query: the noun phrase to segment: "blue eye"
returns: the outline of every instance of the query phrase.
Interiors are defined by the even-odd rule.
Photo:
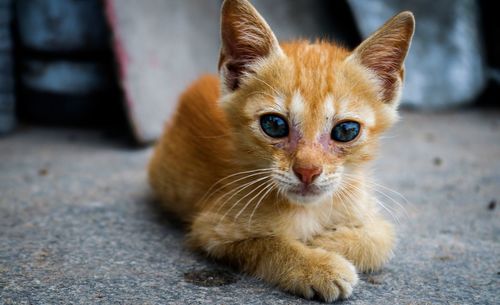
[[[334,127],[331,134],[331,138],[336,141],[341,142],[347,142],[351,141],[356,138],[359,133],[360,129],[360,124],[356,122],[352,121],[347,121],[340,123],[335,126]]]
[[[285,119],[278,115],[274,114],[266,114],[260,117],[260,124],[263,131],[269,136],[273,138],[282,138],[288,136],[289,128],[287,123]]]

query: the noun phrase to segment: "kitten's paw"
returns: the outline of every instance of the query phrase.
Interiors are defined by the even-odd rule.
[[[379,221],[377,226],[359,228],[355,229],[343,227],[338,228],[334,231],[319,238],[316,245],[329,251],[333,251],[338,253],[353,263],[360,272],[370,272],[378,270],[389,260],[392,255],[392,251],[394,242],[394,233],[391,225],[387,222]]]
[[[290,275],[291,277],[286,285],[286,289],[294,293],[309,299],[316,297],[326,302],[332,302],[338,299],[343,299],[347,298],[352,294],[353,288],[358,283],[358,276],[355,268],[351,263],[341,256],[337,254],[324,251],[316,248],[305,261],[299,263],[299,270],[292,271]]]

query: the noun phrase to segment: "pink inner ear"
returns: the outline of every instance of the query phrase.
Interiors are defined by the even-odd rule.
[[[393,101],[397,92],[398,82],[402,75],[403,62],[406,55],[407,47],[403,41],[398,42],[392,39],[394,37],[380,37],[379,41],[375,41],[371,44],[367,45],[362,51],[359,57],[360,57],[361,64],[373,71],[377,76],[381,82],[382,90],[382,101],[388,103]]]
[[[246,45],[242,46],[236,44],[232,47],[231,42],[228,42],[224,47],[228,49],[223,56],[221,54],[221,61],[220,65],[225,67],[225,77],[226,85],[229,89],[234,90],[238,89],[240,85],[240,80],[244,73],[252,73],[254,72],[251,67],[253,63],[262,57],[269,55],[270,50],[259,50],[253,47],[253,49]]]
[[[378,77],[382,82],[382,101],[388,103],[393,101],[395,97],[397,86],[397,82],[402,78],[403,72],[403,63],[406,56],[413,33],[414,27],[414,21],[412,13],[403,12],[390,20],[378,31],[361,44],[355,51],[356,56],[364,66],[375,72]]]
[[[243,74],[244,70],[244,64],[238,64],[237,62],[231,61],[225,64],[226,71],[225,72],[225,81],[226,85],[229,89],[233,91],[239,88],[240,84],[240,79]]]
[[[394,57],[382,57],[364,60],[362,64],[368,67],[377,74],[378,77],[381,81],[382,87],[382,99],[384,102],[388,102],[392,101],[395,97],[396,89],[396,84],[401,73],[402,65],[402,58],[400,63],[398,63],[398,57]],[[376,53],[372,54],[375,55]]]
[[[270,46],[263,45],[242,39],[241,34],[239,29],[233,29],[234,33],[223,35],[224,45],[221,56],[220,69],[223,65],[225,68],[225,77],[227,87],[232,90],[239,88],[240,80],[244,73],[253,73],[251,67],[259,58],[263,58],[269,55],[270,51]],[[261,35],[265,35],[262,32]]]
[[[240,79],[244,73],[252,73],[251,65],[261,58],[267,57],[270,53],[277,43],[276,39],[266,23],[262,19],[249,3],[233,1],[226,1],[222,11],[221,29],[222,43],[221,54],[219,62],[219,69],[223,69],[226,86],[231,90],[237,89],[240,85]]]

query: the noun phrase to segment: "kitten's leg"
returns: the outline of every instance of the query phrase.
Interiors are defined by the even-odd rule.
[[[360,271],[365,272],[374,271],[380,269],[384,263],[388,261],[391,256],[394,242],[394,232],[392,224],[381,218],[377,217],[370,220],[370,222],[355,227],[339,226],[332,230],[317,236],[310,242],[310,246],[318,247],[329,251],[333,251],[340,254],[352,262]]]
[[[189,240],[192,245],[207,252],[211,256],[229,263],[238,267],[244,271],[277,285],[284,290],[308,298],[318,297],[325,301],[330,302],[340,298],[344,299],[351,295],[353,287],[359,280],[354,266],[340,255],[320,248],[313,249],[298,241],[277,236],[257,237],[244,237],[245,233],[238,233],[235,225],[231,226],[215,225],[204,220],[200,215],[193,225]],[[241,235],[239,240],[234,240],[237,235]]]

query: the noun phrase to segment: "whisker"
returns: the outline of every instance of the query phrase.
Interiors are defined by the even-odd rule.
[[[214,207],[218,205],[219,205],[219,206],[216,212],[217,213],[224,207],[227,202],[228,202],[238,194],[245,189],[264,180],[270,178],[267,176],[259,178],[258,179],[250,182],[248,182],[224,194],[220,197],[218,198],[214,204]],[[222,204],[218,204],[225,196],[229,196],[229,198],[225,199],[223,203]]]
[[[375,197],[373,197],[376,203],[389,213],[394,220],[399,224],[400,222],[398,217],[393,213],[394,211],[389,208],[385,205],[379,200]],[[352,178],[346,177],[347,183],[349,183],[348,181],[350,180],[355,182],[359,182],[359,180],[356,180]],[[351,187],[360,190],[358,191],[363,191],[358,187],[356,186],[351,183],[350,186]],[[353,177],[355,176],[350,176]]]
[[[343,188],[339,188],[334,194],[337,199],[341,204],[347,215],[352,218],[352,213],[345,203],[345,198],[343,197],[347,197],[350,201],[351,200],[350,196]]]
[[[347,194],[347,196],[352,202],[351,208],[355,211],[357,215],[361,215],[362,214],[369,217],[371,220],[372,216],[372,215],[364,213],[359,213],[359,206],[354,202],[357,202],[356,198],[352,198],[356,195],[354,193],[345,188],[340,188],[341,192],[345,194]],[[344,179],[342,185],[353,189],[360,193],[363,193],[363,190],[359,188],[359,187],[355,185],[348,179]],[[354,182],[360,182],[355,180],[350,180]],[[353,217],[352,216],[352,215],[349,211],[349,216]]]
[[[213,202],[212,207],[216,207],[218,206],[220,207],[216,210],[218,211],[224,206],[225,200],[223,204],[219,206],[219,202],[228,196],[232,194],[237,194],[242,190],[246,188],[267,178],[268,177],[267,175],[263,177],[258,177],[258,179],[243,183],[243,184],[237,186],[226,192],[222,193],[219,197],[215,199],[215,202]],[[225,187],[220,187],[217,192],[214,192],[210,197],[216,196],[214,195],[219,192],[219,190],[223,189]],[[230,200],[233,196],[227,199]],[[208,197],[207,200],[208,202]]]
[[[333,212],[334,196],[335,193],[332,193],[330,197],[330,207],[328,215],[328,220],[331,219],[332,214]]]
[[[399,207],[403,212],[405,216],[405,217],[409,217],[405,207],[399,202],[394,199],[393,197],[382,191],[376,188],[377,187],[383,188],[397,195],[403,199],[408,205],[409,203],[407,199],[401,194],[389,188],[371,181],[364,181],[365,183],[369,185],[365,185],[375,192],[382,195],[391,201]],[[344,177],[348,180],[349,180],[357,181],[353,178],[356,176],[352,175],[346,174],[348,176]]]
[[[241,214],[250,204],[253,200],[254,200],[262,193],[271,186],[272,186],[272,184],[268,184],[263,188],[255,195],[249,200],[247,202],[239,212],[235,215],[234,220],[235,222],[237,219]]]
[[[379,200],[377,198],[373,199],[377,202],[377,204],[387,211],[393,218],[399,225],[400,223],[399,218],[387,207]]]
[[[247,97],[247,98],[254,95],[262,95],[270,97],[274,99],[276,97],[266,92],[262,91],[255,91],[257,92],[253,92],[246,95],[245,97]]]
[[[347,213],[352,219],[353,215],[353,212],[356,212],[356,215],[359,215],[359,210],[356,204],[355,203],[356,201],[354,197],[355,197],[355,194],[351,191],[347,189],[344,189],[340,191],[341,195],[348,198],[348,199],[351,203],[348,207],[345,200],[342,200],[342,204],[347,211]]]
[[[265,174],[272,171],[272,168],[261,168],[263,169],[258,169],[254,170],[244,171],[236,173],[230,175],[220,179],[213,184],[212,185],[202,197],[198,200],[198,204],[203,202],[208,199],[214,194],[223,188],[250,177],[256,176],[261,174]],[[223,185],[216,189],[217,190],[212,191],[218,184],[228,179],[239,175],[243,175],[244,174],[251,174],[233,181],[230,183]]]
[[[392,197],[381,191],[374,188],[372,188],[374,191],[382,195],[390,200],[394,203],[399,207],[400,207],[403,212],[405,216],[405,217],[409,217],[409,216],[405,208],[398,202]]]
[[[223,220],[231,211],[232,210],[244,199],[260,189],[260,187],[265,186],[267,185],[264,183],[263,183],[254,188],[249,192],[241,198],[236,201],[223,215],[220,219],[219,222]]]
[[[261,82],[267,86],[269,88],[278,96],[280,96],[280,93],[273,87],[269,84],[263,80],[259,78],[254,75],[253,78]]]
[[[268,190],[262,195],[260,199],[255,206],[254,209],[253,209],[248,222],[248,227],[250,227],[252,218],[257,209],[263,200],[263,199],[277,186],[273,183],[268,186],[271,186],[267,188]]]
[[[405,197],[405,196],[395,190],[381,184],[375,182],[371,180],[366,180],[365,182],[369,183],[382,188],[395,194],[405,201],[405,203],[410,204],[411,204]],[[344,174],[350,176],[355,177],[354,175],[348,174]]]

